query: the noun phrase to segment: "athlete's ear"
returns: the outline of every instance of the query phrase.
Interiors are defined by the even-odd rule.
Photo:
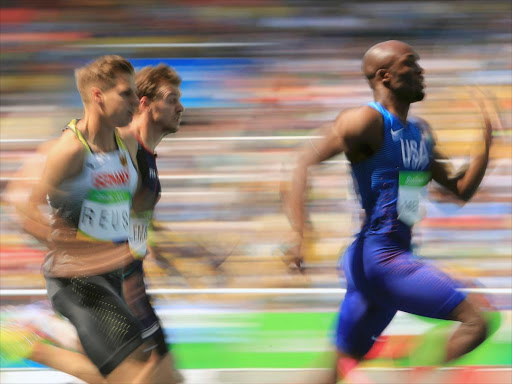
[[[148,110],[150,106],[150,101],[148,97],[144,96],[142,96],[139,101],[139,111],[142,112]]]
[[[377,69],[376,75],[375,77],[379,80],[386,84],[389,82],[390,77],[390,73],[386,69],[382,68],[378,70]]]
[[[91,95],[91,100],[96,103],[101,104],[103,101],[103,94],[101,90],[97,87],[91,87],[90,93]]]

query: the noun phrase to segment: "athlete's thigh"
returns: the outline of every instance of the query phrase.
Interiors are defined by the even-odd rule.
[[[106,376],[107,383],[112,384],[137,383],[152,384],[177,384],[183,381],[181,376],[178,372],[174,370],[168,355],[161,356],[155,350],[146,361],[141,361],[138,357],[142,352],[143,346],[133,352],[111,372]]]
[[[467,295],[457,290],[460,285],[448,275],[433,266],[420,261],[410,252],[405,252],[388,263],[378,285],[383,293],[389,296],[389,300],[398,310],[428,317],[444,319]]]
[[[117,277],[113,273],[99,276],[80,277],[69,279],[57,279],[47,278],[47,285],[50,298],[54,309],[69,319],[76,329],[82,345],[86,354],[98,368],[103,375],[109,374],[129,355],[142,344],[141,329],[141,324],[130,311],[120,294],[120,283],[116,282]]]
[[[124,274],[123,291],[128,306],[132,312],[142,324],[142,338],[149,343],[149,348],[154,346],[160,355],[164,355],[168,352],[168,348],[166,342],[161,322],[156,313],[152,305],[150,298],[147,293],[144,279],[143,262],[140,260],[136,260],[125,268]]]
[[[144,326],[150,326],[156,319],[156,315],[148,297],[144,280],[143,265],[141,260],[135,260],[125,268],[124,273],[123,290],[123,294],[127,304],[132,312],[135,314],[138,319],[144,323]]]
[[[356,358],[363,357],[370,349],[378,337],[391,321],[397,310],[391,307],[382,307],[367,299],[360,291],[354,290],[348,290],[342,303],[337,325],[336,340],[336,345],[339,350]]]

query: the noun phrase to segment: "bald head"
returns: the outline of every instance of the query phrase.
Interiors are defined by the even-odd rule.
[[[412,103],[424,99],[423,69],[418,63],[419,57],[411,46],[401,41],[393,40],[377,43],[365,53],[362,64],[362,71],[367,78],[370,86],[373,90],[375,99],[383,100],[388,99],[399,100],[405,103]]]
[[[363,58],[362,69],[365,76],[369,79],[373,78],[378,70],[384,68],[389,68],[397,58],[406,53],[414,53],[413,49],[407,44],[401,41],[395,40],[384,41],[371,47],[365,54]]]

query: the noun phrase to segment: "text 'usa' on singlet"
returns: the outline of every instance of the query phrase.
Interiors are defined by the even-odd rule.
[[[366,220],[361,233],[376,234],[387,234],[391,232],[397,232],[410,237],[410,228],[424,216],[424,210],[421,203],[427,184],[431,178],[430,169],[432,160],[433,140],[431,134],[420,122],[413,118],[409,119],[405,125],[379,103],[373,102],[368,105],[382,115],[384,135],[382,146],[369,158],[358,163],[352,164],[352,171],[355,187],[366,215]]]

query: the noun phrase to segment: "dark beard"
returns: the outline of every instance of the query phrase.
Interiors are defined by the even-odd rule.
[[[409,103],[413,103],[424,100],[425,94],[422,89],[419,90],[410,88],[404,89],[405,88],[400,88],[395,90],[395,94],[398,100]]]

